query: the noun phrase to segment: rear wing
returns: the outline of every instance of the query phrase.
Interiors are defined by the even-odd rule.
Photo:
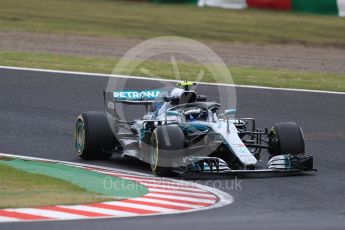
[[[116,104],[122,103],[120,104],[135,105],[144,105],[148,111],[148,107],[154,102],[156,98],[160,95],[161,91],[157,90],[127,90],[119,91],[121,90],[116,90],[108,92],[104,91],[103,93],[104,97],[104,104],[107,112],[111,113],[111,114],[117,118],[118,117],[116,113]]]

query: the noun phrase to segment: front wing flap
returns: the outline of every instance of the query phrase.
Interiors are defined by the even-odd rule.
[[[268,163],[266,168],[248,168],[237,170],[239,169],[234,170],[223,160],[219,158],[215,157],[184,157],[183,162],[187,167],[187,172],[204,173],[270,173],[274,172],[283,173],[295,172],[310,171],[316,171],[313,167],[313,157],[308,155],[301,155],[293,156],[289,154],[284,155],[279,155],[271,158]]]

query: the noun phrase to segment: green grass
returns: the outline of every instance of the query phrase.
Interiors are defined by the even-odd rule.
[[[229,69],[236,84],[254,85],[287,88],[292,88],[322,90],[337,91],[345,92],[345,75],[333,73],[296,71],[271,69],[262,69],[246,67],[231,67]],[[117,60],[108,58],[67,56],[63,56],[48,54],[13,52],[0,52],[1,65],[30,67],[35,68],[42,68],[64,70],[88,72],[102,73],[111,74],[113,69],[116,66]],[[158,77],[170,79],[175,79],[171,64],[162,62],[151,62],[146,62],[140,65],[132,72],[125,69],[119,72],[136,76],[146,76],[139,68],[145,68]],[[203,67],[196,64],[184,62],[178,64],[181,74],[182,80],[194,80],[202,68],[206,72],[202,81],[211,82],[215,81],[209,71]],[[232,83],[231,79],[223,79],[219,81],[226,83]]]
[[[78,204],[98,202],[109,200],[108,198],[101,197],[94,193],[89,192],[76,186],[62,180],[42,175],[34,174],[15,169],[9,166],[0,164],[0,208],[13,208],[30,207],[41,206],[69,204]]]
[[[200,41],[217,42],[243,42],[268,44],[273,43],[291,43],[345,47],[345,20],[334,16],[323,16],[259,10],[228,10],[213,8],[200,8],[189,5],[161,5],[149,3],[129,2],[123,2],[111,0],[0,0],[0,30],[42,32],[65,34],[89,35],[143,39],[158,36],[174,35],[192,38]]]

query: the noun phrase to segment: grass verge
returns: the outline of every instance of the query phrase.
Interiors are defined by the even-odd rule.
[[[294,43],[312,45],[340,46],[345,48],[345,24],[343,19],[335,16],[328,16],[301,14],[260,10],[227,10],[215,8],[200,8],[189,5],[176,5],[172,4],[164,5],[140,2],[125,2],[109,0],[0,0],[0,30],[42,32],[64,34],[88,35],[144,39],[153,37],[166,35],[183,36],[201,41],[218,42],[230,42],[228,41],[263,43],[267,44],[274,43]]]
[[[6,165],[0,164],[0,208],[18,208],[27,207],[44,206],[61,204],[67,205],[99,202],[109,200],[109,198],[101,197],[95,193],[89,192],[84,189],[62,180],[42,175],[30,173],[15,169]]]
[[[317,72],[305,72],[285,70],[270,69],[246,67],[229,67],[235,84],[239,84],[265,86],[284,88],[293,88],[304,89],[323,90],[345,92],[345,74]],[[118,61],[110,58],[72,56],[35,53],[11,52],[6,52],[0,51],[0,65],[28,67],[35,68],[40,68],[75,71],[102,73],[110,74]],[[146,62],[140,65],[130,75],[151,77],[145,74],[139,69],[144,68],[148,70],[156,76],[169,79],[175,79],[174,73],[170,64],[165,62]],[[195,80],[198,74],[203,67],[196,64],[184,62],[178,64],[181,74],[183,80]],[[201,81],[214,82],[214,80],[206,69],[204,69],[205,73],[204,77]],[[226,79],[222,79],[224,83],[233,83]]]

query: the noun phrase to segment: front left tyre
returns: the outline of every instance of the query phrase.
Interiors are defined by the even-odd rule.
[[[92,111],[88,112],[82,113],[76,118],[75,131],[75,137],[74,141],[77,155],[81,158],[86,160],[105,159],[110,158],[115,147],[116,140],[107,120],[106,113],[98,111]]]
[[[157,126],[153,132],[151,136],[150,147],[149,156],[150,154],[150,161],[151,171],[155,174],[159,176],[174,176],[178,175],[174,172],[174,167],[171,163],[177,160],[183,155],[185,148],[185,138],[183,133],[181,129],[177,126]]]

